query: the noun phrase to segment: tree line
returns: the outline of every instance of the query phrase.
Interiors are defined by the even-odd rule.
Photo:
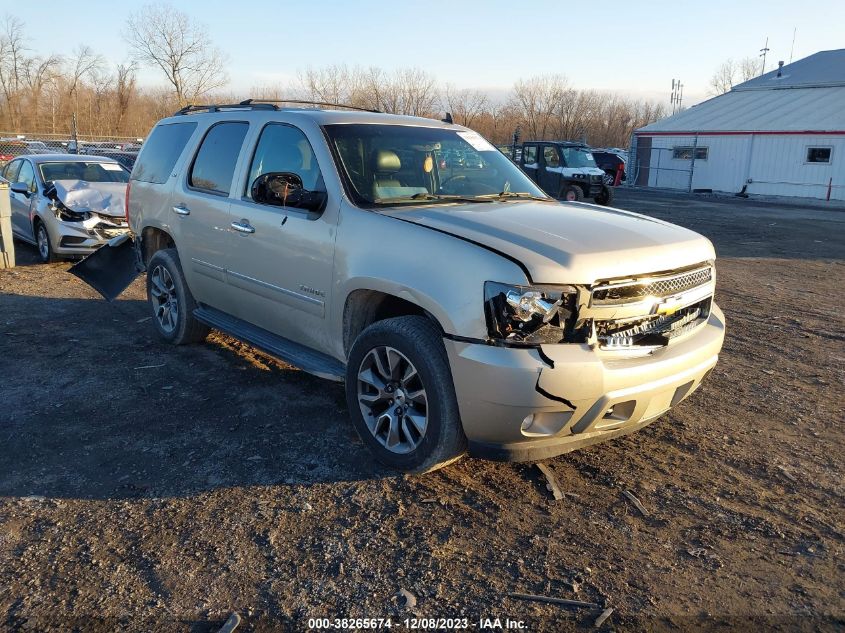
[[[561,139],[584,140],[596,146],[627,146],[632,130],[667,116],[665,106],[616,94],[574,88],[562,74],[519,79],[504,98],[495,99],[483,91],[439,83],[436,77],[421,68],[406,68],[390,71],[375,67],[364,68],[341,65],[303,69],[289,85],[255,87],[246,94],[227,92],[226,55],[212,42],[203,26],[183,13],[167,5],[148,5],[129,15],[123,35],[132,54],[126,61],[113,65],[87,45],[80,44],[70,56],[33,52],[25,25],[18,17],[6,16],[0,23],[0,131],[31,134],[69,134],[74,123],[80,135],[144,137],[155,122],[188,103],[236,102],[248,97],[268,99],[301,99],[350,105],[390,113],[443,118],[448,111],[456,123],[475,129],[495,144],[509,143],[518,128],[523,140]],[[157,69],[165,84],[160,87],[138,86],[137,73],[142,66]]]

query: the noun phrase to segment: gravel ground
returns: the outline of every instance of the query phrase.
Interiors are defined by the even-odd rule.
[[[546,461],[567,496],[555,503],[534,464],[499,464],[467,459],[429,476],[403,477],[373,464],[348,423],[342,387],[301,373],[217,333],[203,345],[173,349],[156,340],[138,281],[112,306],[66,272],[67,264],[35,265],[33,249],[18,245],[19,268],[0,272],[0,628],[31,630],[217,631],[232,611],[244,618],[238,630],[307,631],[309,617],[392,618],[395,630],[405,630],[405,617],[468,618],[470,630],[478,630],[481,618],[511,618],[530,631],[590,630],[601,609],[615,609],[602,628],[653,630],[733,629],[841,630],[845,623],[843,399],[845,212],[742,200],[621,191],[616,204],[696,228],[714,241],[720,254],[717,299],[728,318],[728,336],[720,363],[700,391],[639,434]],[[509,598],[510,591],[595,602],[599,610],[567,608]],[[643,517],[623,491],[631,492],[649,513]],[[402,590],[414,595],[416,605],[407,605]]]

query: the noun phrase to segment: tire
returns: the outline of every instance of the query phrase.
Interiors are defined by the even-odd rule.
[[[602,185],[602,190],[600,194],[594,197],[594,203],[605,206],[611,206],[614,196],[613,188],[609,187],[606,185]]]
[[[583,190],[576,185],[569,185],[563,187],[559,196],[562,200],[570,202],[579,202],[583,200],[584,196]]]
[[[465,453],[467,443],[462,427],[450,368],[440,330],[430,319],[420,316],[405,316],[380,321],[366,328],[358,337],[353,345],[347,366],[346,387],[347,402],[355,430],[378,461],[401,472],[419,473],[433,471],[458,459]],[[400,420],[395,414],[401,407]]]
[[[59,261],[59,257],[54,253],[48,230],[44,222],[39,219],[35,221],[34,229],[35,228],[36,245],[40,263],[53,263]]]
[[[152,313],[152,320],[161,338],[174,345],[181,345],[199,342],[205,339],[209,332],[209,328],[194,317],[193,312],[197,306],[184,278],[176,249],[171,248],[155,251],[147,266],[147,297]]]

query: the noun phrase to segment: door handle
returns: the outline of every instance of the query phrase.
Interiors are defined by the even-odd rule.
[[[172,211],[178,215],[182,216],[186,216],[190,215],[190,209],[189,209],[183,205],[172,206]]]
[[[236,231],[246,234],[251,234],[255,233],[255,228],[249,224],[248,220],[244,220],[232,222],[230,226]]]

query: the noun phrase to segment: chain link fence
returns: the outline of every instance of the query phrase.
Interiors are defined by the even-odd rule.
[[[134,163],[144,139],[133,137],[75,135],[11,132],[0,132],[0,171],[8,163],[18,156],[37,154],[67,153],[102,156],[115,159],[130,170]]]

